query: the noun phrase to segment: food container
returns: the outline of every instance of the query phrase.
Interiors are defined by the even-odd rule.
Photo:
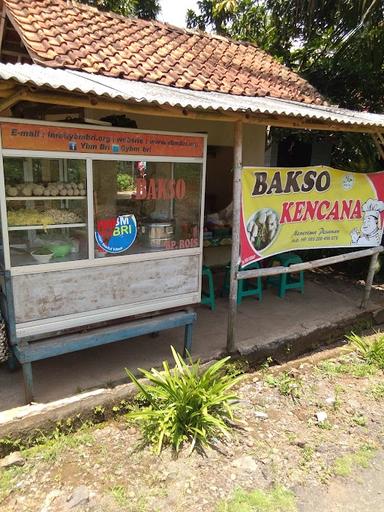
[[[142,233],[144,236],[144,241],[146,246],[153,249],[161,249],[166,248],[168,242],[173,241],[174,233],[174,228],[172,222],[155,222],[144,224],[142,228]]]
[[[53,256],[53,252],[51,252],[47,254],[39,254],[39,251],[42,249],[36,249],[36,250],[31,252],[31,256],[39,263],[48,263],[51,259]]]

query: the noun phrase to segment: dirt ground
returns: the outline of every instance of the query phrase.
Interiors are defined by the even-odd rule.
[[[382,485],[384,470],[384,372],[359,360],[353,352],[331,360],[326,360],[313,365],[308,362],[291,364],[281,367],[268,367],[246,374],[238,389],[240,400],[236,414],[240,422],[229,442],[217,440],[214,447],[203,453],[188,454],[186,450],[176,458],[168,448],[158,457],[148,448],[141,449],[139,431],[122,416],[95,426],[88,426],[74,434],[63,436],[58,433],[39,446],[22,451],[24,465],[0,470],[0,507],[3,512],[25,511],[34,512],[90,511],[95,512],[229,512],[288,511],[317,512],[384,511],[384,490]],[[230,371],[242,370],[237,363]]]

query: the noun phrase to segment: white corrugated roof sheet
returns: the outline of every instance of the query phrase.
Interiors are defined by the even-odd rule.
[[[0,80],[13,80],[21,84],[31,84],[36,86],[95,95],[117,100],[197,110],[261,114],[292,117],[313,121],[330,122],[339,124],[375,128],[379,131],[384,127],[384,115],[353,111],[332,106],[325,106],[311,105],[268,97],[252,97],[238,96],[220,93],[195,91],[170,87],[166,86],[97,75],[68,69],[55,69],[32,64],[6,64],[0,63]]]

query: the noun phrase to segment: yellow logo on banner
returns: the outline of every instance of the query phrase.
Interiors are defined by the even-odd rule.
[[[365,174],[342,171],[323,166],[301,168],[272,168],[250,167],[243,168],[242,175],[241,262],[243,266],[275,254],[303,249],[369,246],[379,246],[382,237],[384,208],[384,173]]]

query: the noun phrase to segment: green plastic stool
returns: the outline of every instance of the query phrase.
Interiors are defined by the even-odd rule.
[[[291,289],[295,289],[300,290],[301,293],[304,293],[304,271],[299,271],[297,279],[293,274],[283,274],[276,276],[272,276],[267,279],[267,284],[271,284],[278,287],[279,291],[278,295],[280,298],[284,298],[287,290]],[[283,253],[272,257],[272,261],[276,261],[282,266],[288,267],[293,264],[303,263],[301,257],[294,253]]]
[[[211,310],[214,311],[215,309],[215,293],[213,279],[213,275],[211,270],[208,266],[204,265],[203,264],[202,271],[202,278],[206,277],[207,278],[208,286],[208,293],[202,292],[201,304],[209,305]]]
[[[256,296],[261,302],[262,298],[262,281],[260,276],[256,278],[242,279],[238,281],[237,304],[240,305],[244,297],[252,296]],[[230,270],[231,266],[229,263],[225,268],[225,273],[224,280],[222,288],[222,295],[228,295],[230,287]],[[260,267],[259,263],[255,262],[248,266],[246,270],[259,269]]]

